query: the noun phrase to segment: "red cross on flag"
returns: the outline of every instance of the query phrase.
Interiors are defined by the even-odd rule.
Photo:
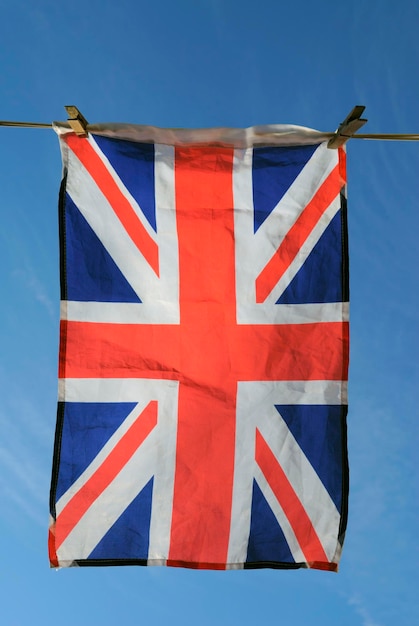
[[[124,125],[96,126],[87,137],[79,137],[64,125],[56,125],[65,166],[60,199],[61,315],[58,414],[51,489],[50,566],[111,564],[165,565],[215,569],[232,569],[261,567],[337,569],[346,525],[348,478],[346,448],[346,386],[348,362],[348,287],[344,149],[328,150],[323,134],[291,125],[244,129],[174,130]]]

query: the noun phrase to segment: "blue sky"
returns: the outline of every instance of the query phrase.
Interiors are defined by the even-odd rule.
[[[101,568],[50,571],[46,551],[49,486],[56,412],[59,295],[57,201],[61,170],[58,142],[53,131],[1,128],[0,211],[0,337],[0,544],[1,548],[0,589],[2,623],[8,626],[63,624],[158,624],[207,625],[258,624],[382,626],[412,624],[418,613],[417,541],[419,476],[417,464],[418,312],[418,143],[351,141],[348,145],[348,191],[351,275],[351,338],[349,440],[351,481],[348,529],[339,575],[314,571],[276,571],[202,572],[165,568]],[[64,104],[76,104],[90,122],[126,122],[176,127],[243,126],[272,123],[292,123],[332,132],[356,103],[366,105],[367,132],[418,132],[419,9],[416,0],[354,0],[350,4],[333,1],[229,0],[134,0],[74,2],[2,0],[0,31],[1,119],[49,122],[65,118]]]

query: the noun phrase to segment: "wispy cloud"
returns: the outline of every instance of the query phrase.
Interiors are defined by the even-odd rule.
[[[373,619],[363,601],[359,596],[355,595],[348,598],[348,604],[353,607],[357,614],[361,617],[362,621],[362,626],[381,626],[381,624]]]
[[[0,446],[0,489],[2,505],[0,515],[6,519],[19,519],[23,513],[24,517],[29,517],[44,527],[48,517],[48,500],[52,447],[54,433],[53,428],[53,413],[48,423],[47,417],[29,388],[22,394],[22,387],[12,382],[6,372],[2,371],[0,391],[2,398],[2,406],[0,412],[0,427],[2,434]]]
[[[24,269],[17,269],[13,271],[13,277],[23,283],[25,287],[29,290],[38,302],[45,308],[52,319],[55,319],[57,315],[57,311],[56,306],[52,299],[50,298],[44,285],[35,273],[31,267],[27,267]]]
[[[0,491],[2,494],[2,500],[7,510],[7,518],[10,519],[10,508],[11,506],[16,509],[16,513],[23,513],[25,517],[29,517],[37,524],[45,530],[48,520],[48,514],[46,510],[42,511],[42,507],[26,494],[25,494],[24,490],[19,488],[19,484],[14,481],[12,476],[7,480],[0,480]]]
[[[8,518],[11,509],[19,509],[39,523],[44,526],[47,518],[47,511],[49,475],[46,464],[42,462],[45,455],[39,454],[39,447],[34,440],[31,446],[29,442],[14,436],[6,439],[11,443],[9,447],[0,446],[0,489],[3,504],[2,511]]]

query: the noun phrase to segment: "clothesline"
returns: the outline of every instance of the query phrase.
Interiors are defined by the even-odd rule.
[[[325,138],[329,139],[328,147],[332,148],[336,148],[345,143],[350,139],[402,141],[419,141],[419,133],[379,133],[355,134],[357,130],[363,126],[368,120],[360,118],[365,108],[363,105],[356,105],[335,132],[325,133],[321,133]],[[80,112],[77,107],[72,105],[65,107],[69,116],[68,123],[59,123],[63,125],[67,124],[78,134],[87,134],[90,128],[93,130],[96,125],[90,125]],[[20,121],[14,121],[0,120],[0,126],[30,128],[53,128],[53,123],[44,123]]]

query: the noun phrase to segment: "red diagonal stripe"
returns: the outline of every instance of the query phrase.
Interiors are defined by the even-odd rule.
[[[286,235],[278,249],[256,279],[256,300],[259,304],[264,302],[295,258],[312,231],[324,213],[339,193],[345,181],[342,178],[341,168],[338,164],[319,188]]]
[[[157,424],[157,401],[151,401],[111,451],[104,461],[66,505],[57,518],[55,528],[55,550],[57,550],[90,507],[116,477]]]
[[[89,173],[112,207],[114,211],[130,238],[155,272],[158,277],[159,270],[158,247],[156,243],[148,233],[135,211],[126,197],[122,193],[106,166],[90,144],[87,138],[79,137],[76,135],[68,135],[65,140],[70,148]]]
[[[329,561],[311,521],[308,515],[281,466],[262,436],[258,429],[256,431],[256,460],[258,464],[282,508],[293,530],[297,540],[305,556],[307,562],[315,562],[328,563]]]

